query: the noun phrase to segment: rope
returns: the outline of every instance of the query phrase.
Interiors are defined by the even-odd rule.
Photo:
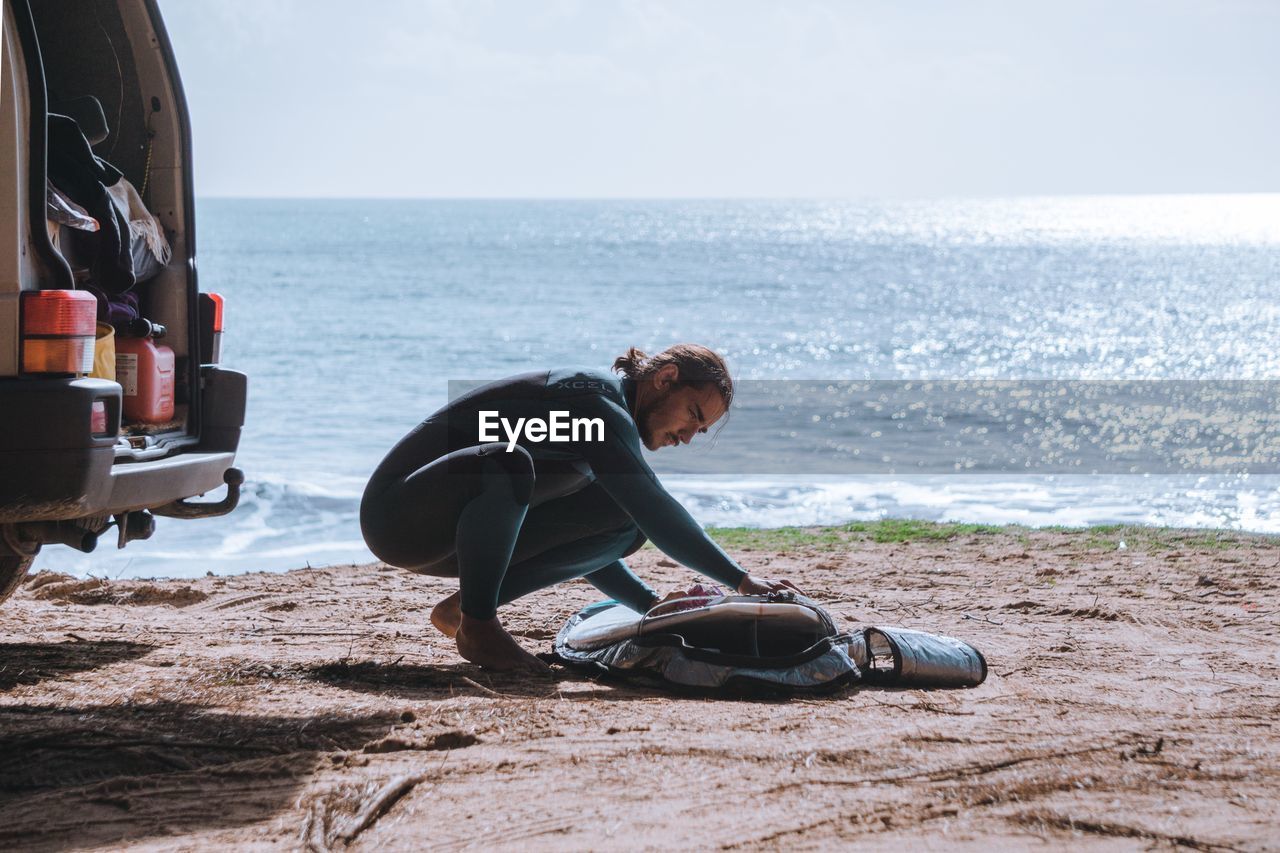
[[[154,109],[148,113],[146,124],[147,140],[146,156],[142,184],[138,195],[145,200],[148,187],[152,161],[152,157],[154,145],[155,133],[152,127],[152,118],[155,113]]]

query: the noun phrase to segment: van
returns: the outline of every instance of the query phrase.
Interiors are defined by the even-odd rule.
[[[218,365],[224,303],[219,295],[200,292],[197,279],[191,133],[186,104],[170,45],[155,0],[4,0],[0,68],[0,602],[18,587],[41,546],[55,543],[90,552],[109,531],[118,547],[153,534],[156,516],[192,519],[225,514],[235,508],[244,476],[234,465],[245,409],[247,377]],[[155,394],[159,404],[139,415],[136,402],[144,394]],[[225,498],[203,502],[191,500],[226,485]],[[149,385],[149,369],[161,372]]]

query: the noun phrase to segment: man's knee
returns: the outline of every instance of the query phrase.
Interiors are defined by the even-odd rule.
[[[624,550],[622,557],[630,556],[640,549],[647,542],[647,538],[632,521],[630,525],[632,538],[631,544]]]
[[[621,531],[625,529],[635,530],[636,526],[631,516],[598,486],[594,486],[574,497],[582,506],[581,519],[599,531]]]
[[[496,443],[481,446],[477,453],[482,462],[482,472],[487,475],[498,475],[509,479],[515,500],[520,503],[528,503],[533,493],[535,481],[535,476],[533,459],[527,450],[517,445],[508,452],[506,444]]]
[[[647,538],[639,529],[632,517],[615,502],[606,495],[601,495],[602,499],[593,504],[593,520],[600,530],[615,534],[620,540],[627,543],[623,557],[633,554],[645,544]]]

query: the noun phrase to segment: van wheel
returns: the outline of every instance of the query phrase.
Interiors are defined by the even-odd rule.
[[[15,591],[25,578],[29,568],[34,560],[34,556],[0,556],[0,603],[5,600]]]

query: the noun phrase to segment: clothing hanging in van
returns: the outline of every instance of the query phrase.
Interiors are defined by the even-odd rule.
[[[65,116],[50,114],[48,118],[48,179],[60,191],[87,211],[100,225],[98,232],[80,234],[76,237],[84,242],[90,284],[109,300],[129,290],[136,284],[156,275],[170,260],[170,248],[157,219],[148,211],[134,188],[113,165],[95,155],[75,121]]]

